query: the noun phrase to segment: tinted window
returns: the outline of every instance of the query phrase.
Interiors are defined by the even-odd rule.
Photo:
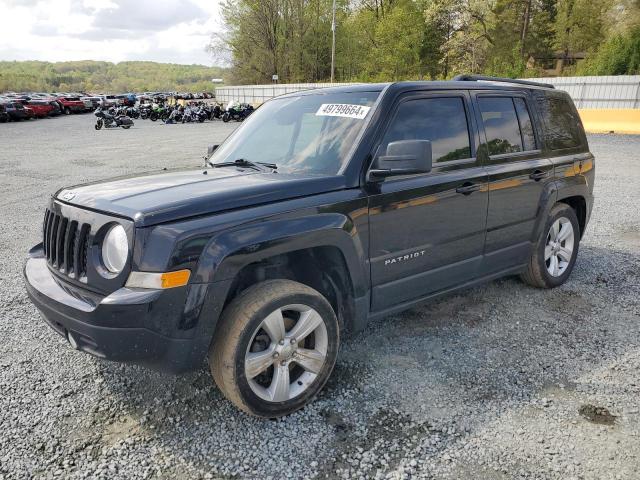
[[[577,112],[566,97],[562,96],[554,96],[540,95],[538,98],[539,110],[544,120],[548,145],[550,149],[557,150],[578,147],[581,143],[581,124]]]
[[[515,98],[513,99],[516,109],[521,131],[524,148],[525,151],[536,150],[536,142],[532,123],[526,103],[523,98]]]
[[[518,120],[513,101],[510,97],[479,97],[478,102],[481,112],[490,155],[494,155],[518,152],[523,151],[522,140]]]
[[[430,140],[432,144],[433,163],[470,158],[471,152],[467,120],[463,99],[459,97],[450,98],[436,98],[413,100],[401,104],[395,117],[386,133],[381,146],[385,149],[389,143],[400,140]]]

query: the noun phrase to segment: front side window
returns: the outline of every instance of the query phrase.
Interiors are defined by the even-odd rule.
[[[509,97],[479,97],[478,102],[481,113],[489,151],[489,155],[495,155],[519,152],[523,152],[523,144],[517,115],[514,104],[513,99]]]
[[[320,93],[272,99],[258,108],[228,140],[218,148],[210,161],[214,163],[232,162],[242,160],[275,164],[279,173],[302,173],[324,175],[337,175],[348,160],[349,153],[362,129],[380,92],[364,92]]]
[[[454,160],[466,159],[471,157],[471,149],[467,118],[463,98],[459,97],[429,98],[406,101],[400,105],[396,114],[385,135],[379,151],[384,151],[389,143],[401,140],[430,140],[432,147],[432,155],[434,163],[444,162]]]

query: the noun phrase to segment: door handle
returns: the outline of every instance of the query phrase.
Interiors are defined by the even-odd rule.
[[[548,173],[544,171],[538,170],[537,170],[533,172],[533,173],[529,175],[529,178],[537,182],[544,178],[548,176]]]
[[[474,192],[479,190],[482,188],[482,184],[475,184],[470,182],[466,182],[461,186],[456,189],[456,192],[465,195],[469,195]]]

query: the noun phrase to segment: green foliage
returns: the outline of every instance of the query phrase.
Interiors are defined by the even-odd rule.
[[[114,93],[148,91],[211,91],[215,88],[211,82],[211,78],[221,78],[226,72],[222,68],[191,65],[166,64],[151,62],[123,62],[116,64],[107,62],[87,61],[65,62],[54,63],[35,61],[17,62],[0,62],[0,91],[81,91],[107,93]]]
[[[594,71],[607,73],[636,71],[639,47],[630,31],[640,24],[640,2],[635,0],[337,0],[336,81],[387,81],[407,79],[445,79],[459,73],[480,73],[511,77],[543,75],[542,67],[531,59],[548,59],[560,52],[570,57],[574,53],[585,53],[592,59],[562,73]],[[281,82],[326,81],[330,78],[331,46],[331,0],[227,0],[223,15],[229,34],[220,40],[216,48],[225,47],[231,52],[233,81],[240,83],[269,83],[273,74],[278,74]]]
[[[585,62],[578,71],[579,74],[586,75],[636,75],[640,74],[640,26],[631,29],[628,33],[614,35],[598,50],[596,54]]]

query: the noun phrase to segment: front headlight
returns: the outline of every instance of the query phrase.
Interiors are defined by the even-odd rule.
[[[102,248],[102,260],[106,269],[112,273],[119,274],[125,267],[128,256],[128,241],[125,229],[122,225],[114,225],[107,233],[103,241]]]

